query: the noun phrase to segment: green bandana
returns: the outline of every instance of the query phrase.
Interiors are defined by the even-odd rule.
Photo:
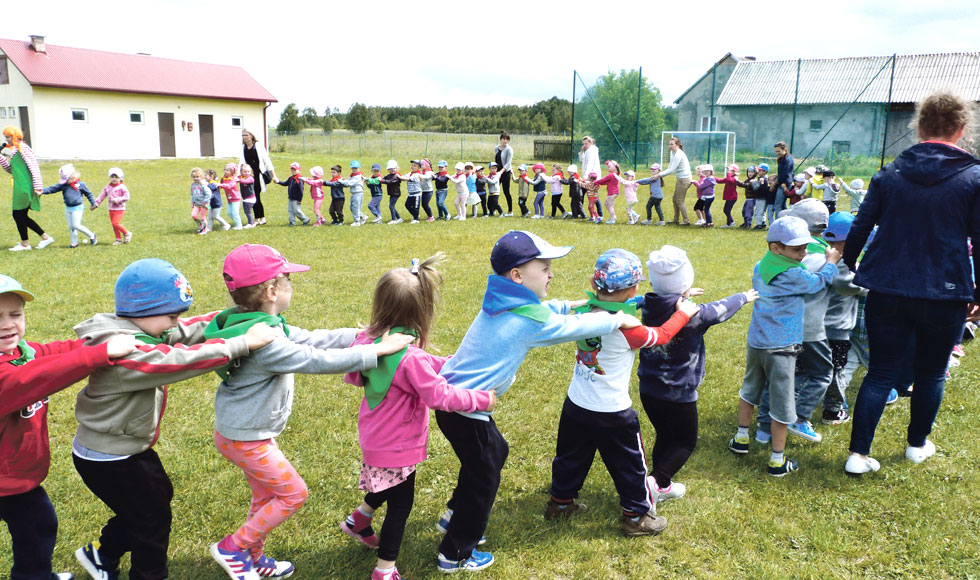
[[[510,309],[509,311],[517,315],[542,323],[546,322],[552,312],[549,308],[539,303],[535,304],[528,304]]]
[[[574,308],[574,311],[578,313],[585,313],[589,312],[595,307],[613,313],[621,311],[635,316],[636,312],[636,305],[631,303],[626,303],[603,301],[599,300],[594,293],[585,291],[589,299],[584,305]]]
[[[776,276],[793,268],[804,268],[802,263],[791,259],[785,256],[775,254],[769,250],[759,262],[759,271],[764,283],[769,284]]]
[[[826,254],[826,252],[829,247],[829,243],[819,237],[815,237],[816,243],[809,243],[807,246],[807,253],[812,254]]]
[[[241,312],[237,306],[221,312],[212,319],[205,329],[204,336],[206,340],[217,338],[224,339],[229,339],[244,335],[254,325],[258,323],[264,323],[272,327],[281,327],[288,338],[289,332],[284,317],[280,315],[273,315],[262,312]],[[228,370],[230,363],[215,371],[223,380],[227,381],[229,376]]]
[[[373,410],[383,401],[390,387],[398,367],[408,349],[406,347],[395,353],[378,357],[376,368],[360,372],[364,382],[365,399],[368,403],[369,409]],[[410,335],[418,338],[418,333],[412,329],[400,326],[389,329],[391,334],[401,333]],[[381,335],[373,342],[377,345],[382,339]]]
[[[24,365],[34,359],[36,351],[27,344],[25,340],[21,339],[17,345],[21,352],[21,357],[8,361],[11,365],[19,366]]]

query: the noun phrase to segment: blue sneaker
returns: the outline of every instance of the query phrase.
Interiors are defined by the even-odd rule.
[[[818,443],[822,441],[822,436],[815,432],[809,421],[798,421],[787,426],[788,432],[799,437]]]
[[[231,580],[260,580],[249,551],[245,550],[232,550],[220,548],[218,542],[210,546],[210,553],[213,558],[222,568]]]
[[[782,464],[777,464],[770,460],[767,469],[769,475],[775,477],[782,477],[791,472],[798,470],[798,462],[784,458]]]
[[[259,576],[263,578],[282,579],[289,577],[294,573],[295,569],[291,562],[285,561],[278,561],[264,554],[254,562],[254,567]]]
[[[750,442],[748,437],[740,437],[736,436],[731,438],[728,444],[729,450],[737,454],[747,454],[749,450],[749,446]]]
[[[891,389],[888,396],[886,400],[886,405],[895,403],[899,397],[898,391],[895,389]]]
[[[459,571],[478,571],[486,568],[493,564],[495,558],[488,552],[482,552],[474,550],[469,558],[461,561],[453,560],[448,559],[440,553],[438,556],[438,567],[441,573],[455,573]]]
[[[449,524],[453,514],[452,510],[446,510],[440,518],[436,526],[439,533],[445,535],[448,531]],[[482,535],[477,545],[482,545],[486,543],[486,536]]]

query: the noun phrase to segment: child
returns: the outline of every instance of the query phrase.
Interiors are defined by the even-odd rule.
[[[274,441],[285,428],[293,402],[295,372],[317,374],[352,372],[375,368],[378,357],[399,351],[411,342],[412,336],[386,334],[379,343],[350,347],[358,331],[351,329],[309,331],[287,324],[281,314],[289,307],[293,293],[288,274],[309,271],[309,266],[290,263],[270,246],[245,244],[234,249],[225,258],[223,269],[225,283],[236,306],[214,316],[205,331],[205,337],[235,339],[263,322],[274,325],[285,333],[252,356],[218,371],[222,379],[215,397],[215,444],[221,455],[242,469],[253,493],[247,521],[236,531],[210,547],[210,554],[233,580],[256,580],[260,577],[286,578],[294,571],[292,564],[274,559],[264,554],[265,539],[269,532],[287,519],[306,502],[307,486]]]
[[[597,178],[597,174],[593,172],[588,175],[586,182],[581,182],[582,186],[586,193],[588,203],[589,217],[590,221],[596,224],[600,224],[602,217],[597,213],[598,197],[598,191],[599,187],[596,183]]]
[[[350,169],[351,173],[347,179],[342,180],[345,187],[350,188],[350,193],[351,197],[349,206],[353,220],[352,226],[358,227],[367,221],[367,217],[363,213],[361,209],[363,200],[364,182],[365,182],[360,163],[357,159],[350,162]]]
[[[478,166],[474,168],[475,174],[475,190],[479,199],[479,203],[482,209],[482,217],[487,217],[487,193],[488,179],[483,173],[484,169],[483,166]],[[476,207],[474,204],[472,217],[476,217]]]
[[[712,303],[699,305],[687,324],[675,334],[674,339],[667,345],[641,350],[638,372],[640,398],[644,409],[656,432],[656,441],[651,452],[651,462],[656,503],[685,496],[686,486],[672,479],[694,451],[698,436],[697,390],[705,376],[705,334],[712,326],[728,320],[744,305],[753,301],[759,296],[755,290],[750,289]],[[663,325],[673,316],[678,299],[702,294],[703,290],[692,287],[694,276],[693,267],[684,250],[665,244],[661,249],[650,253],[647,265],[652,292],[645,295],[642,301],[642,322],[648,326]]]
[[[496,162],[489,163],[489,173],[487,177],[488,197],[487,205],[489,215],[492,216],[496,214],[502,217],[504,213],[499,203],[500,187],[500,181],[503,174],[498,171],[498,166]]]
[[[583,211],[582,196],[582,189],[580,185],[581,178],[578,173],[578,169],[576,165],[570,164],[567,168],[569,176],[561,179],[561,184],[569,186],[570,208],[570,215],[565,215],[573,219],[586,217]]]
[[[197,233],[201,235],[207,234],[210,230],[208,215],[210,206],[210,202],[212,193],[208,185],[203,171],[200,168],[196,167],[191,170],[190,175],[192,182],[190,189],[192,208],[191,216],[198,226]]]
[[[18,126],[8,125],[2,131],[4,139],[0,143],[0,167],[12,176],[12,213],[20,238],[20,243],[10,248],[9,251],[21,251],[32,250],[28,238],[28,229],[42,237],[36,248],[41,250],[54,242],[54,238],[47,234],[41,226],[28,215],[30,211],[41,211],[41,194],[43,190],[43,181],[37,158],[30,146],[23,141],[24,133]]]
[[[768,388],[770,411],[773,420],[771,437],[772,451],[767,469],[769,476],[780,477],[798,469],[798,463],[784,457],[787,428],[797,418],[794,391],[796,359],[803,339],[803,296],[823,291],[837,273],[836,263],[840,260],[840,253],[833,249],[827,250],[827,264],[817,273],[809,273],[801,262],[806,254],[807,244],[815,242],[808,232],[806,221],[794,216],[786,216],[774,221],[767,234],[769,250],[753,269],[753,287],[759,294],[758,303],[754,306],[748,333],[745,377],[739,395],[738,427],[736,435],[730,439],[728,447],[735,454],[747,454],[749,447],[748,430],[754,408],[761,403],[763,389]]]
[[[221,190],[218,185],[216,170],[209,169],[204,173],[208,182],[208,188],[211,193],[210,206],[208,217],[208,231],[214,230],[214,221],[221,223],[225,231],[231,229],[231,225],[221,217],[221,210],[223,206],[221,195]]]
[[[616,223],[616,216],[614,206],[615,200],[619,193],[619,187],[620,169],[617,162],[613,160],[607,160],[606,165],[609,170],[608,174],[598,179],[594,183],[598,186],[606,185],[607,191],[607,196],[605,202],[605,206],[608,212],[609,218],[605,223],[611,225]]]
[[[735,222],[732,216],[731,212],[737,200],[737,189],[736,187],[739,168],[737,164],[731,164],[726,169],[726,174],[724,178],[717,179],[716,183],[724,185],[723,194],[723,201],[725,202],[723,210],[726,217],[726,224],[721,228],[730,228],[735,227]]]
[[[659,329],[643,326],[578,340],[576,362],[558,426],[556,455],[552,463],[552,481],[544,519],[567,517],[585,510],[585,505],[575,502],[598,450],[612,478],[620,498],[622,513],[620,524],[623,533],[628,536],[657,535],[667,527],[666,519],[656,516],[656,504],[649,485],[638,416],[631,403],[629,389],[635,351],[668,343],[698,309],[697,304],[675,296],[673,314]],[[641,262],[633,253],[613,248],[598,257],[591,281],[593,291],[588,302],[575,311],[603,313],[608,316],[620,312],[635,313],[637,307],[626,302],[635,297],[638,284],[643,278]]]
[[[291,177],[284,181],[275,180],[276,183],[287,188],[287,193],[288,203],[287,207],[288,217],[288,222],[290,226],[295,226],[297,218],[301,221],[304,226],[309,225],[311,221],[301,209],[305,182],[301,174],[301,165],[297,162],[292,162],[290,166]]]
[[[473,207],[473,217],[476,217],[476,206],[480,204],[480,198],[476,191],[476,182],[475,165],[471,162],[467,161],[464,165],[464,170],[467,177],[466,185],[467,184],[468,193],[465,204],[467,206]]]
[[[65,214],[70,234],[70,248],[76,248],[78,244],[78,232],[80,231],[88,236],[90,245],[97,245],[97,237],[93,232],[80,223],[84,214],[83,196],[88,200],[90,205],[94,205],[93,195],[85,183],[80,180],[80,175],[75,169],[73,164],[68,163],[59,169],[60,180],[58,184],[44,189],[41,194],[62,193],[65,205]]]
[[[234,163],[228,163],[224,168],[224,175],[218,186],[224,190],[228,203],[227,213],[234,224],[233,230],[243,230],[241,219],[240,210],[242,199],[238,184],[238,166]]]
[[[657,226],[665,226],[665,219],[661,206],[663,199],[663,188],[665,184],[663,177],[660,176],[661,166],[658,162],[650,165],[651,177],[638,180],[636,185],[649,185],[650,189],[650,196],[646,205],[646,220],[642,221],[640,225],[650,225],[652,223],[652,209],[656,209],[658,217]]]
[[[438,215],[439,219],[450,220],[450,214],[446,205],[445,201],[448,195],[448,188],[449,178],[447,170],[448,164],[445,160],[440,160],[437,165],[439,170],[433,177]]]
[[[465,165],[462,161],[455,164],[455,175],[449,176],[449,180],[453,183],[456,189],[456,197],[454,203],[457,214],[453,219],[465,221],[466,217],[466,203],[469,195],[469,191],[467,183],[467,174],[465,170]]]
[[[58,522],[53,506],[41,484],[49,472],[50,454],[47,420],[48,397],[80,380],[94,370],[113,365],[113,360],[129,354],[136,348],[136,340],[132,336],[116,335],[101,345],[85,346],[83,340],[38,343],[25,341],[26,326],[25,303],[35,299],[13,278],[0,274],[0,447],[4,463],[0,471],[0,519],[6,523],[11,536],[13,562],[9,579],[72,580],[71,573],[52,573],[51,559],[56,541]]]
[[[257,197],[255,193],[255,178],[251,167],[247,164],[241,164],[240,169],[239,183],[242,199],[243,207],[247,222],[243,228],[254,228],[256,224],[254,213],[254,207],[257,202]]]
[[[391,219],[387,225],[394,225],[404,222],[397,211],[397,201],[401,194],[400,188],[402,179],[399,171],[397,161],[392,159],[387,162],[386,167],[388,174],[380,180],[386,185],[389,198],[389,208]]]
[[[549,184],[551,195],[551,208],[552,206],[551,216],[552,220],[556,217],[556,213],[563,219],[567,219],[571,216],[570,212],[566,212],[564,208],[561,204],[561,198],[563,194],[562,182],[565,178],[560,165],[556,163],[552,167],[552,176],[547,180]]]
[[[548,181],[548,177],[545,173],[545,166],[541,163],[537,163],[532,168],[535,177],[528,182],[535,192],[535,199],[533,203],[534,210],[534,214],[531,219],[539,219],[544,218],[544,199]]]
[[[836,210],[836,203],[838,194],[841,188],[841,184],[837,182],[835,172],[831,170],[826,170],[823,174],[823,183],[814,184],[813,187],[822,192],[822,201],[827,207],[829,213],[834,213]]]
[[[530,180],[527,174],[527,166],[521,163],[518,167],[518,175],[512,177],[513,182],[518,184],[518,205],[521,210],[523,218],[527,218],[530,212],[527,208],[526,203],[530,188]]]
[[[710,211],[710,207],[715,199],[714,188],[717,183],[714,177],[712,165],[707,164],[699,167],[698,171],[699,175],[699,180],[695,183],[697,191],[698,201],[695,205],[695,211],[700,219],[694,224],[706,227],[713,227],[713,219]]]
[[[345,182],[341,178],[341,173],[342,169],[340,165],[335,165],[330,168],[331,175],[331,179],[323,183],[330,187],[331,201],[329,212],[332,219],[331,225],[343,225],[344,221],[343,209],[345,200],[344,189]]]
[[[747,229],[752,229],[757,206],[754,181],[758,174],[755,165],[749,165],[747,168],[747,173],[745,182],[736,180],[736,185],[744,189],[744,200],[742,211],[743,223],[741,227]],[[756,219],[755,223],[760,224]]]
[[[425,157],[421,162],[420,184],[422,192],[421,197],[421,206],[427,216],[426,221],[432,223],[435,219],[432,213],[430,205],[434,192],[433,185],[435,174],[432,170],[431,161]]]
[[[419,343],[380,359],[378,369],[347,374],[344,381],[365,388],[358,419],[359,438],[363,455],[359,487],[367,492],[362,503],[340,524],[341,530],[363,544],[378,551],[378,559],[371,580],[401,580],[395,563],[414,498],[416,468],[425,460],[430,407],[449,412],[493,411],[496,400],[495,391],[465,390],[450,386],[438,373],[448,358],[429,355],[423,349],[427,345],[441,278],[435,268],[439,255],[420,263],[412,259],[412,267],[393,269],[382,276],[375,289],[373,310],[369,326],[357,336],[353,345],[372,344],[386,331],[403,332],[417,337]],[[370,526],[376,511],[385,502],[387,510],[379,539]]]
[[[108,197],[108,202],[110,219],[115,236],[114,246],[124,243],[130,243],[132,236],[132,232],[128,231],[121,223],[126,207],[126,203],[130,198],[129,190],[123,182],[124,177],[123,170],[113,166],[108,172],[110,182],[103,190],[90,208],[94,210]]]
[[[368,208],[374,217],[371,223],[380,224],[383,220],[380,206],[382,199],[381,165],[377,163],[373,163],[371,168],[372,172],[371,176],[364,179],[371,193],[371,199],[369,202]]]
[[[324,172],[322,166],[315,166],[310,169],[311,178],[301,178],[305,184],[310,186],[310,198],[313,203],[313,209],[316,219],[314,223],[314,227],[320,226],[326,223],[321,210],[325,196],[323,192],[324,179],[323,181]],[[330,208],[331,217],[334,217],[334,212],[333,187],[331,191],[332,202]],[[339,176],[332,173],[332,178],[336,180]],[[336,218],[334,218],[332,225],[336,225]],[[340,193],[343,196],[343,190],[341,187]],[[343,203],[343,198],[341,197],[341,207]]]
[[[406,181],[406,185],[407,197],[405,207],[412,216],[411,224],[419,224],[420,206],[422,192],[421,185],[421,160],[412,160],[410,172],[408,176],[399,176],[400,180]]]
[[[75,414],[78,424],[72,447],[74,465],[86,486],[115,513],[102,528],[100,539],[76,550],[75,557],[94,580],[119,578],[119,560],[127,552],[131,552],[130,579],[162,580],[168,577],[167,554],[171,528],[173,486],[154,448],[160,434],[160,427],[167,398],[167,383],[180,381],[212,371],[269,343],[279,332],[264,325],[253,327],[248,333],[228,340],[204,340],[203,332],[213,314],[187,319],[177,318],[192,305],[192,291],[185,277],[169,263],[159,259],[140,259],[125,268],[115,284],[115,314],[99,314],[75,327],[75,333],[89,344],[100,344],[119,333],[134,335],[140,343],[137,350],[112,367],[93,371],[87,384],[77,395]]]
[[[635,171],[629,170],[623,174],[626,179],[622,180],[623,188],[626,201],[626,206],[628,218],[628,225],[633,225],[639,222],[641,216],[632,209],[638,201],[636,192],[639,185],[635,180]]]
[[[850,198],[850,212],[856,215],[867,193],[867,189],[864,189],[865,184],[863,180],[858,178],[851,181],[849,185],[844,183],[843,180],[840,184],[842,188],[847,193]]]
[[[507,392],[522,361],[530,349],[607,334],[618,328],[632,328],[640,325],[635,317],[620,312],[612,316],[604,312],[569,316],[571,307],[583,304],[554,301],[543,303],[552,277],[551,261],[569,253],[572,247],[555,247],[530,232],[510,231],[497,241],[489,258],[494,273],[489,276],[482,307],[455,353],[439,372],[451,385],[465,389],[495,391],[499,397]],[[442,572],[471,571],[485,568],[493,563],[493,555],[475,550],[485,530],[500,481],[500,474],[508,453],[508,446],[488,412],[452,413],[436,411],[437,422],[461,462],[458,482],[438,528],[447,532],[439,548],[438,565]],[[492,345],[497,355],[488,358],[487,349]]]
[[[807,188],[805,174],[801,173],[794,176],[794,182],[791,188],[787,191],[786,196],[789,201],[790,206],[794,205],[803,199],[803,194]]]
[[[756,229],[765,229],[762,225],[762,217],[764,212],[767,219],[766,223],[770,226],[776,218],[775,199],[776,192],[770,186],[770,180],[768,175],[769,169],[768,164],[763,163],[758,165],[757,170],[758,176],[754,183],[757,202],[756,213],[756,220],[757,224]],[[759,212],[759,204],[758,200],[764,199],[763,212]]]

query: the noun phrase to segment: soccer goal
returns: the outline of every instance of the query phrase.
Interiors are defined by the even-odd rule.
[[[665,169],[669,162],[670,154],[668,143],[673,136],[679,139],[693,169],[695,166],[709,163],[715,165],[715,174],[724,175],[724,170],[719,168],[726,167],[735,160],[736,136],[735,132],[721,131],[676,131],[662,133],[660,163]]]

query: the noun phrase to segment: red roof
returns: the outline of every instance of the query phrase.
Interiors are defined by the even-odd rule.
[[[148,56],[108,52],[46,44],[47,55],[36,53],[27,41],[0,39],[0,49],[33,86],[116,92],[153,94],[265,102],[278,102],[275,98],[241,67],[199,63]]]

